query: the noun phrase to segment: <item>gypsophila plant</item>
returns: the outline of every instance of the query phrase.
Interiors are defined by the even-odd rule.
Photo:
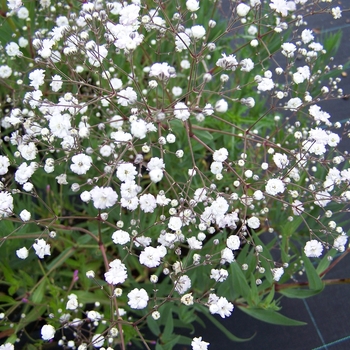
[[[1,261],[0,332],[8,337],[0,349],[14,349],[13,344],[32,344],[44,349],[47,342],[55,342],[63,349],[125,349],[131,341],[146,349],[172,349],[175,344],[191,344],[193,350],[206,350],[210,344],[195,331],[196,314],[200,314],[217,323],[213,315],[225,318],[233,315],[235,306],[252,316],[273,323],[298,326],[303,323],[281,315],[279,301],[280,296],[303,298],[319,293],[327,283],[326,274],[349,250],[345,215],[348,211],[350,196],[349,154],[341,148],[341,140],[349,136],[349,121],[338,121],[323,108],[322,101],[346,97],[338,86],[344,66],[333,66],[333,48],[339,44],[340,34],[323,39],[308,26],[308,16],[322,14],[331,20],[340,18],[346,9],[321,0],[256,0],[234,1],[195,0],[69,1],[65,2],[8,0],[1,13],[0,84],[1,119],[0,194]],[[176,335],[176,327],[186,327],[193,335]],[[40,338],[31,335],[35,329],[40,329]],[[223,329],[231,339],[241,340]]]

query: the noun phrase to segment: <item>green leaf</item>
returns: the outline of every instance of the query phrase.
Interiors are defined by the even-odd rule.
[[[243,342],[251,340],[255,335],[254,333],[250,338],[240,338],[231,333],[227,328],[222,325],[222,323],[209,313],[207,308],[205,306],[201,305],[196,305],[197,309],[199,309],[201,313],[207,317],[211,323],[217,327],[222,333],[226,335],[227,338],[235,342]]]
[[[161,333],[160,327],[159,326],[157,322],[150,316],[148,316],[147,319],[147,325],[148,327],[154,335],[158,337]]]
[[[241,296],[247,300],[251,300],[250,296],[251,292],[250,288],[242,271],[240,266],[236,263],[235,262],[230,265],[231,274],[233,280],[233,284],[232,288],[236,290],[239,294]]]
[[[53,260],[47,266],[47,270],[51,270],[53,268],[57,268],[65,262],[67,262],[65,261],[77,251],[71,247],[70,247],[68,248],[67,248],[63,251]]]
[[[303,260],[305,269],[309,283],[309,286],[311,290],[319,291],[323,290],[324,286],[324,284],[318,274],[316,270],[308,257],[307,258],[303,252]]]
[[[244,307],[238,306],[240,310],[255,318],[264,322],[265,322],[277,325],[292,326],[297,326],[306,325],[306,323],[301,321],[298,321],[287,317],[275,311],[267,309],[256,308],[252,307]]]
[[[0,295],[0,301],[2,305],[0,306],[4,307],[5,306],[4,303],[8,304],[7,305],[7,306],[9,305],[13,305],[17,303],[18,303],[18,302],[14,300],[14,299],[9,296],[5,295]]]
[[[248,304],[258,305],[260,300],[258,293],[258,289],[256,284],[256,280],[253,274],[251,274],[250,279],[250,284],[251,288],[250,293],[251,303]]]
[[[172,349],[174,345],[178,344],[178,343],[180,336],[178,335],[174,336],[173,336],[171,340],[168,341],[164,344],[163,345],[164,350],[170,350]]]
[[[264,304],[269,305],[273,300],[275,293],[275,285],[272,285],[271,291],[269,293],[264,300]]]
[[[35,306],[29,313],[26,313],[26,317],[23,319],[21,319],[16,328],[15,332],[17,333],[22,329],[32,322],[37,321],[43,315],[47,308],[45,305]]]
[[[319,275],[323,273],[329,266],[332,261],[333,260],[329,258],[333,258],[338,252],[334,249],[331,249],[322,259],[319,263],[316,269],[317,274]]]
[[[178,344],[190,345],[192,341],[192,338],[191,338],[184,336],[180,335],[178,339]]]
[[[46,287],[46,279],[43,279],[41,283],[39,285],[35,290],[33,294],[32,295],[31,301],[35,304],[40,304],[44,296]]]
[[[165,350],[163,346],[157,342],[156,346],[156,350]]]
[[[290,298],[304,299],[315,295],[321,292],[323,290],[312,290],[308,289],[292,288],[288,288],[280,290],[278,292],[283,295]]]
[[[168,303],[163,306],[165,307],[160,308],[160,313],[166,317],[163,321],[165,325],[164,330],[162,336],[162,340],[165,342],[170,339],[174,329],[173,317],[172,308],[173,304],[169,303]]]

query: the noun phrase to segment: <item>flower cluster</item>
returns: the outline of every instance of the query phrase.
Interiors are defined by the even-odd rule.
[[[339,122],[325,110],[323,100],[345,97],[338,76],[343,66],[328,66],[332,60],[314,32],[308,28],[301,14],[309,12],[312,5],[304,1],[252,0],[241,3],[231,2],[227,26],[222,30],[220,17],[209,18],[218,2],[191,0],[158,6],[152,1],[85,1],[72,7],[40,0],[36,17],[43,27],[35,29],[27,39],[11,37],[1,51],[0,81],[8,90],[0,117],[3,131],[0,160],[0,222],[6,233],[1,242],[9,245],[19,269],[26,269],[26,260],[39,259],[40,271],[34,272],[39,284],[30,289],[31,305],[42,302],[47,290],[58,300],[47,302],[53,313],[40,315],[51,319],[41,330],[41,340],[48,341],[59,335],[55,330],[72,328],[76,340],[59,339],[59,344],[80,350],[118,344],[123,346],[140,332],[139,327],[148,320],[161,344],[175,343],[166,317],[174,315],[183,323],[202,310],[226,318],[232,315],[235,305],[268,309],[266,296],[278,284],[298,279],[308,266],[303,259],[319,259],[326,252],[328,262],[347,249],[348,237],[341,223],[341,215],[348,210],[350,195],[349,154],[342,151],[341,142],[348,134],[349,122]],[[28,19],[30,11],[22,1],[8,0],[8,21],[15,15],[21,21]],[[234,32],[241,37],[234,49],[222,44],[226,33]],[[193,350],[207,349],[209,344],[196,336],[191,343]],[[342,9],[335,7],[328,13],[335,19],[342,17]],[[134,329],[136,334],[124,332],[125,326]],[[293,26],[293,37],[288,36],[288,26]],[[277,64],[269,66],[271,56]],[[282,254],[270,254],[275,248]]]

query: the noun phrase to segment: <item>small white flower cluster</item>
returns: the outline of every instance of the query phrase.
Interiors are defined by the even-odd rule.
[[[265,255],[266,248],[255,238],[268,232],[282,237],[289,221],[313,222],[308,241],[300,241],[306,258],[320,258],[327,247],[344,252],[349,238],[332,216],[345,211],[350,199],[349,155],[338,150],[342,135],[346,135],[350,123],[333,123],[332,118],[322,107],[321,100],[342,95],[336,78],[318,89],[317,84],[332,68],[317,71],[315,62],[325,53],[323,46],[315,40],[317,33],[305,28],[302,16],[297,16],[297,7],[304,8],[305,0],[271,0],[268,7],[271,16],[260,17],[261,0],[253,0],[231,4],[231,18],[240,22],[249,40],[231,54],[224,53],[216,17],[203,21],[201,13],[209,6],[203,1],[189,0],[169,15],[168,8],[149,8],[137,0],[126,2],[84,1],[78,10],[42,0],[38,5],[42,11],[54,14],[57,9],[66,13],[47,16],[45,29],[37,30],[30,45],[31,58],[27,73],[20,72],[16,65],[28,49],[24,38],[4,44],[0,76],[11,88],[15,97],[5,96],[11,108],[4,110],[1,125],[5,132],[0,143],[5,152],[0,158],[0,220],[8,220],[19,229],[33,224],[43,228],[26,247],[23,242],[14,252],[19,259],[26,260],[32,249],[39,259],[52,259],[68,245],[79,254],[84,254],[87,283],[99,283],[103,271],[101,287],[110,291],[112,311],[118,323],[127,311],[118,307],[118,298],[123,295],[127,310],[139,310],[154,320],[162,319],[162,302],[171,301],[192,313],[194,304],[206,302],[209,313],[229,317],[234,309],[233,301],[215,293],[215,288],[232,283],[232,268],[252,271],[247,262],[239,266],[241,252],[259,261],[253,273],[254,281],[260,288],[295,275],[298,258],[288,252],[278,262]],[[78,329],[87,319],[91,326],[90,344],[97,348],[122,335],[121,329],[113,328],[92,335],[98,326],[107,325],[102,306],[96,301],[96,310],[85,310],[79,293],[70,290],[59,301],[68,312],[59,316],[60,324]],[[284,57],[273,72],[262,54],[268,32],[261,33],[263,27],[279,33],[295,23],[295,36],[280,44],[277,50]],[[8,0],[8,14],[26,20],[26,5],[18,0]],[[42,340],[49,341],[56,336],[56,328],[48,324],[41,328]],[[206,350],[209,344],[200,337],[192,340],[192,350]],[[89,346],[61,339],[61,345],[82,350]],[[342,17],[342,9],[335,7],[329,10],[334,18]],[[96,261],[96,255],[85,253],[98,246],[101,256],[100,262]],[[24,208],[22,198],[32,198],[36,206]],[[135,326],[132,313],[122,320]],[[199,279],[194,272],[199,266],[204,272]],[[56,228],[65,239],[55,241]],[[253,19],[270,25],[248,24]],[[261,274],[272,276],[265,283]],[[279,238],[274,247],[282,248]],[[230,31],[236,27],[229,25],[225,30]],[[297,56],[303,61],[295,65]],[[71,288],[78,278],[74,275]]]

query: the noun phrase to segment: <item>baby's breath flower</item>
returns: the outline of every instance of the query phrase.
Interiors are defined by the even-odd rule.
[[[56,331],[54,327],[51,325],[44,325],[41,329],[41,336],[43,340],[49,340],[53,339]]]

